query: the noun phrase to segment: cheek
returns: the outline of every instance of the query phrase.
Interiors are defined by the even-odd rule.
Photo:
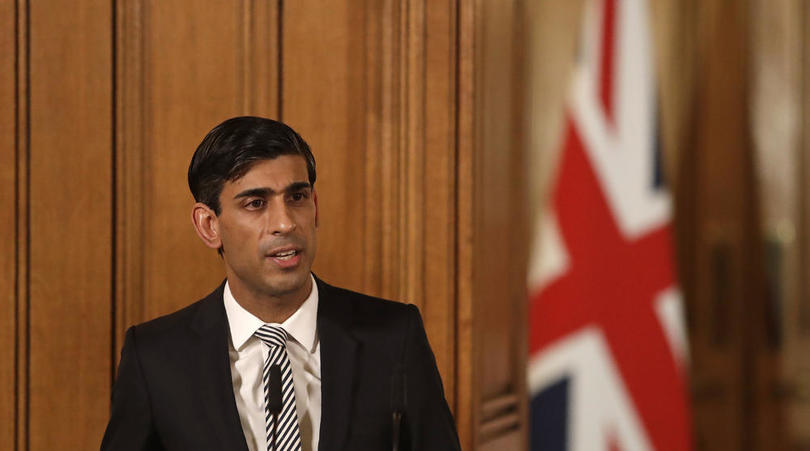
[[[230,226],[222,227],[220,233],[220,237],[224,246],[228,249],[232,249],[234,251],[244,252],[245,249],[250,248],[253,242],[252,234],[249,229],[245,229],[244,227],[235,227],[231,224]]]
[[[302,216],[301,220],[305,222],[309,227],[316,228],[318,224],[318,210],[317,205],[313,204],[306,210]]]

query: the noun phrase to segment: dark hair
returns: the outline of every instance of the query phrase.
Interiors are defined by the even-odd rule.
[[[229,119],[214,127],[205,137],[196,149],[188,169],[188,183],[195,200],[207,204],[218,216],[221,211],[219,197],[226,181],[233,181],[245,175],[252,165],[259,161],[273,159],[281,155],[300,155],[306,160],[309,182],[314,186],[316,178],[315,161],[308,144],[292,128],[281,122],[259,117],[244,116]]]

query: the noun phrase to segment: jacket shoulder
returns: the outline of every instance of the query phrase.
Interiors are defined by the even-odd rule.
[[[176,311],[133,326],[131,327],[132,333],[137,337],[139,345],[160,344],[168,340],[176,339],[178,335],[184,335],[189,327],[200,321],[204,321],[209,318],[218,316],[221,312],[224,316],[224,307],[221,302],[224,283],[204,298]]]
[[[390,350],[402,349],[409,336],[423,327],[419,312],[416,306],[369,295],[329,285],[319,281],[319,327],[327,322],[335,324],[371,349],[379,347]],[[391,353],[399,356],[399,351]]]
[[[334,309],[339,309],[345,312],[351,312],[354,322],[362,321],[368,319],[378,323],[382,321],[406,322],[413,319],[414,314],[418,315],[418,308],[414,305],[373,296],[334,286],[321,282],[318,288],[324,291],[322,298],[322,302],[330,303]]]

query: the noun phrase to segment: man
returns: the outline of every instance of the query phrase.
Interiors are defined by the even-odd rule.
[[[206,298],[174,313],[128,329],[112,399],[111,418],[101,445],[102,450],[156,449],[179,450],[371,450],[384,449],[445,450],[460,449],[454,423],[445,399],[441,382],[417,307],[369,297],[325,284],[309,272],[315,256],[318,221],[315,161],[306,142],[287,125],[264,118],[240,117],[222,122],[205,137],[192,158],[188,174],[189,185],[196,201],[191,214],[196,232],[205,245],[218,251],[224,262],[226,281]]]

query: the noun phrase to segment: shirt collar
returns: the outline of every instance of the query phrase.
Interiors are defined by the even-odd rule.
[[[292,338],[300,344],[311,353],[315,351],[317,342],[316,329],[319,298],[317,284],[311,274],[312,288],[310,293],[303,303],[287,320],[280,324],[288,334],[288,338]],[[226,281],[223,294],[223,299],[229,324],[232,343],[235,350],[239,351],[260,327],[266,323],[242,307],[234,298]]]

